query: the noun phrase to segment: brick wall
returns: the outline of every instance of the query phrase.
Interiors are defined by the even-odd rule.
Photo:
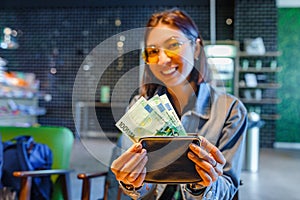
[[[235,0],[235,15],[234,36],[235,40],[240,41],[241,45],[241,50],[243,50],[243,42],[244,38],[251,38],[262,37],[265,45],[266,51],[277,51],[277,9],[275,0],[266,0],[262,1],[256,0]],[[265,120],[265,125],[261,128],[260,133],[260,146],[265,147],[272,147],[275,140],[276,126],[276,120]],[[272,104],[267,104],[261,107],[262,114],[272,114],[277,113],[277,109],[276,105]],[[274,90],[265,95],[270,95],[270,98],[274,97],[274,92],[277,93]],[[277,77],[270,77],[270,79],[276,80]],[[264,60],[265,62],[269,62],[269,60]]]
[[[8,26],[19,31],[22,35],[18,39],[20,46],[17,50],[4,50],[0,49],[0,55],[9,61],[8,69],[14,71],[34,72],[41,83],[41,91],[40,106],[47,108],[47,115],[39,117],[39,123],[43,125],[52,125],[65,126],[75,131],[75,127],[72,112],[72,97],[73,87],[77,72],[88,54],[100,43],[110,37],[118,33],[135,28],[140,28],[144,26],[148,18],[153,11],[162,9],[168,6],[150,6],[146,7],[142,6],[112,6],[114,7],[72,8],[60,8],[56,7],[44,8],[18,8],[10,9],[6,8],[0,10],[0,28]],[[100,89],[101,85],[109,85],[112,91],[115,84],[122,75],[134,67],[139,65],[139,51],[132,51],[120,58],[114,60],[108,68],[104,72],[102,77],[94,77],[94,74],[88,74],[82,85],[82,96],[77,100],[85,100],[85,92],[89,90],[89,84],[95,84],[95,79],[99,79],[98,85],[94,95],[97,102],[100,98]],[[206,4],[197,6],[182,6],[196,21],[204,38],[208,38],[209,34],[209,10]],[[105,131],[113,132],[117,131],[115,127],[111,110],[107,108],[96,107],[96,112],[100,125]],[[126,93],[126,87],[130,88],[134,85],[138,85],[139,81],[138,72],[124,84],[124,90]],[[44,94],[51,94],[52,100],[48,102],[43,99]],[[115,19],[120,19],[122,23],[121,26],[115,26]],[[50,73],[53,68],[57,69],[55,73]],[[89,125],[93,128],[95,120]],[[122,67],[118,66],[122,59]],[[109,54],[115,52],[106,52]],[[92,88],[96,85],[90,85]]]
[[[47,115],[38,118],[41,125],[59,125],[68,127],[75,132],[75,127],[72,112],[72,95],[74,80],[79,69],[89,52],[104,40],[122,31],[143,27],[150,14],[154,11],[169,7],[176,6],[185,10],[194,18],[204,39],[209,40],[210,35],[209,0],[201,1],[187,1],[183,3],[179,1],[166,1],[162,4],[155,0],[153,4],[132,3],[125,5],[95,5],[82,7],[82,5],[63,6],[57,6],[52,2],[50,7],[40,6],[31,7],[27,4],[10,6],[8,2],[6,7],[0,8],[0,28],[7,26],[19,30],[21,35],[18,39],[21,47],[16,50],[0,50],[0,55],[9,61],[8,68],[13,70],[34,72],[41,81],[41,92],[40,105],[47,108]],[[234,2],[229,0],[217,2],[217,40],[232,39],[242,41],[247,37],[263,37],[267,50],[272,51],[277,49],[277,31],[276,27],[277,13],[275,0],[238,0]],[[139,64],[138,51],[133,51],[122,57],[123,66],[121,70],[117,70],[120,59],[114,60],[99,81],[95,94],[96,101],[100,98],[100,85],[109,85],[112,89],[120,76]],[[113,117],[109,108],[96,108],[97,117],[101,126],[107,131],[117,131],[114,125]],[[275,126],[271,123],[266,126],[269,131],[262,131],[262,146],[270,146],[274,140],[274,132]],[[138,74],[124,85],[132,86],[132,84],[138,85]],[[225,22],[228,17],[233,18],[235,24],[229,27]],[[46,102],[43,98],[43,94],[52,94],[52,101]],[[115,25],[115,19],[120,19],[122,23],[120,27]],[[51,68],[57,69],[55,74],[50,72]],[[88,90],[83,85],[81,90]]]

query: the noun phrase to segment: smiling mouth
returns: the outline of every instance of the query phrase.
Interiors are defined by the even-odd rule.
[[[175,72],[177,68],[170,68],[172,69],[162,71],[162,74],[167,75],[169,75]]]

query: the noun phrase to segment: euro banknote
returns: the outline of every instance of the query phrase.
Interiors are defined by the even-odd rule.
[[[148,100],[141,96],[135,103],[121,118],[116,124],[117,127],[130,138],[133,142],[137,142],[141,137],[150,136],[173,136],[186,135],[186,133],[178,117],[177,116],[178,120],[172,115],[176,114],[175,109],[173,114],[172,110],[173,108],[169,101],[167,101],[164,96],[163,100],[157,95]]]

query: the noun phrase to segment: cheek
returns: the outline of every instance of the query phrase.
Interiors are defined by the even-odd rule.
[[[149,65],[149,68],[153,75],[157,77],[157,76],[160,72],[159,71],[159,67],[154,64],[150,64],[152,65]]]
[[[185,55],[184,55],[180,57],[180,62],[182,65],[184,71],[189,71],[191,67],[192,69],[194,65],[194,60],[193,56],[190,55],[192,54],[187,54]]]

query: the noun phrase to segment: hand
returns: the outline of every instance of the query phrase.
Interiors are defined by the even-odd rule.
[[[194,162],[196,166],[195,167],[199,175],[202,179],[203,181],[198,184],[200,184],[204,186],[208,186],[210,185],[217,180],[219,176],[223,175],[223,168],[226,162],[226,161],[224,157],[218,148],[212,144],[206,139],[203,137],[201,137],[201,142],[200,146],[199,146],[195,144],[190,144],[190,150],[191,150],[188,154],[189,159],[190,159]]]
[[[139,187],[143,184],[144,178],[145,180],[146,170],[145,165],[148,160],[147,153],[145,149],[142,149],[142,145],[139,143],[137,143],[133,145],[112,163],[111,168],[112,172],[115,174],[116,178],[118,181],[122,181],[123,183],[132,185],[135,187]]]

